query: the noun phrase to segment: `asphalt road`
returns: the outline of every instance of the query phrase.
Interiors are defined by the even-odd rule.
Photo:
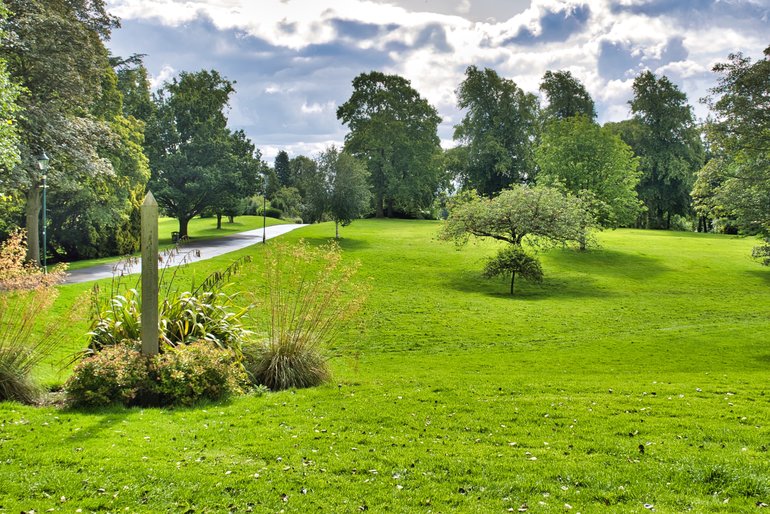
[[[262,242],[263,228],[253,230],[219,238],[191,242],[180,246],[180,251],[164,255],[161,251],[161,256],[164,260],[161,266],[173,267],[185,263],[200,261],[238,250]],[[122,275],[137,273],[141,272],[141,259],[135,258],[128,262],[124,261],[118,263],[106,264],[69,271],[65,280],[65,284],[79,283]],[[279,236],[302,226],[301,224],[284,224],[266,227],[265,234],[267,240]]]

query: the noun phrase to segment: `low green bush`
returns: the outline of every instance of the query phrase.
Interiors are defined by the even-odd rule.
[[[81,361],[75,368],[72,375],[65,384],[64,389],[70,405],[92,407],[114,404],[133,405],[143,401],[150,387],[150,380],[146,358],[128,344],[124,343],[107,346],[92,356]]]
[[[273,218],[279,219],[283,217],[283,212],[279,209],[271,207],[264,209],[264,215],[263,210],[260,206],[256,213],[257,216],[265,216]]]
[[[514,294],[515,290],[515,279],[517,274],[522,278],[537,283],[543,282],[543,273],[541,265],[539,261],[536,257],[529,255],[519,246],[510,244],[499,250],[495,257],[491,258],[487,261],[482,275],[487,278],[492,278],[500,276],[510,276],[510,294]]]
[[[177,346],[163,353],[147,357],[126,343],[108,346],[79,363],[64,388],[68,403],[75,407],[97,407],[115,404],[148,406],[191,405],[201,400],[220,400],[234,394],[240,393],[247,382],[247,377],[234,352],[217,346],[210,341],[201,340],[190,344]]]
[[[244,371],[233,352],[219,348],[207,341],[200,341],[187,345],[179,346],[156,356],[150,362],[149,369],[152,380],[152,391],[160,404],[170,404],[191,405],[202,399],[219,400],[241,392],[248,381]]]

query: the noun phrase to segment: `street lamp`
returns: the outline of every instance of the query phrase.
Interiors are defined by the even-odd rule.
[[[262,243],[265,244],[266,242],[266,200],[267,188],[268,176],[266,172],[263,176],[263,234]]]
[[[46,216],[46,207],[47,171],[49,163],[49,158],[43,150],[41,155],[38,157],[37,162],[38,167],[42,173],[42,256],[44,273],[47,273],[47,236],[46,227],[47,223]]]

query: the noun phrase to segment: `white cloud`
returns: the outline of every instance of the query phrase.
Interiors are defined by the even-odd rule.
[[[336,105],[334,101],[330,101],[322,104],[318,103],[313,103],[309,104],[304,101],[301,107],[301,112],[304,114],[319,114],[323,113],[332,112],[333,113],[336,109]]]
[[[439,133],[443,143],[451,141],[452,125],[460,119],[455,94],[467,66],[490,67],[535,94],[545,70],[566,69],[583,82],[596,101],[601,121],[627,118],[633,76],[645,66],[670,77],[687,92],[692,104],[707,90],[711,66],[737,50],[757,58],[767,44],[767,18],[760,16],[736,18],[684,11],[680,3],[654,2],[672,11],[658,15],[635,8],[641,0],[532,0],[529,7],[504,21],[471,22],[464,16],[408,10],[387,0],[107,0],[110,11],[124,20],[165,26],[179,35],[205,19],[205,30],[221,34],[203,48],[180,49],[138,46],[142,41],[126,41],[117,54],[162,52],[162,60],[154,63],[154,88],[188,65],[211,68],[229,65],[227,77],[237,81],[238,93],[231,118],[241,124],[268,156],[281,149],[318,153],[330,142],[340,144],[346,130],[336,120],[335,109],[350,93],[350,80],[360,73],[375,69],[403,76],[438,109],[443,119]],[[494,4],[484,0],[456,0],[446,4],[444,11],[465,14],[482,4]],[[729,4],[769,10],[766,4],[735,0]],[[188,53],[186,62],[173,61],[173,51]],[[570,22],[569,15],[577,13],[583,17]],[[607,43],[615,53],[607,56]]]
[[[176,75],[176,70],[172,66],[168,65],[164,65],[158,74],[150,78],[150,87],[154,90],[160,88],[163,84],[165,82],[169,80]]]

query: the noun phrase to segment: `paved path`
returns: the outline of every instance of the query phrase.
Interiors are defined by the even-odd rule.
[[[161,266],[175,266],[187,262],[193,262],[207,259],[244,248],[262,242],[263,228],[253,230],[219,238],[190,242],[180,247],[180,252],[170,256]],[[65,284],[78,283],[112,277],[116,275],[123,275],[141,272],[141,259],[136,258],[128,262],[106,264],[75,270],[68,272]],[[266,227],[265,235],[267,239],[274,238],[304,225],[298,224],[283,224]]]

